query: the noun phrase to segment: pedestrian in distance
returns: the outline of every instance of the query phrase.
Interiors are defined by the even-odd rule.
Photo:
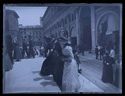
[[[31,57],[35,58],[35,54],[33,49],[34,45],[33,47],[33,41],[31,37],[29,37],[29,55],[31,59]]]
[[[98,47],[97,45],[95,49],[96,59],[98,59],[99,49],[98,51]]]
[[[46,57],[45,56],[45,49],[43,45],[40,47],[40,56]]]
[[[23,46],[22,55],[23,59],[25,57],[25,53],[28,54],[27,44],[26,39],[23,39],[23,41],[22,48]]]
[[[13,44],[14,42],[14,56],[16,60],[16,61],[20,61],[21,57],[21,54],[19,46],[17,39],[17,37],[15,37],[14,40]]]
[[[100,53],[100,60],[102,60],[103,59],[104,49],[101,45],[100,47],[100,51],[99,49]]]
[[[109,55],[111,58],[112,63],[115,63],[115,52],[113,46],[110,51],[110,54]]]

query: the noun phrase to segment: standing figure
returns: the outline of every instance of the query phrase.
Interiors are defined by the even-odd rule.
[[[103,68],[102,81],[105,83],[113,83],[113,69],[112,64],[111,57],[110,57],[108,52],[106,52],[106,53],[103,60]]]
[[[101,54],[101,46],[98,46],[98,56],[100,57],[101,56],[100,52]],[[100,58],[99,58],[99,59],[100,59]]]
[[[78,67],[76,62],[74,58],[73,52],[72,51],[72,47],[71,46],[67,44],[64,48],[63,51],[63,55],[65,56],[64,63],[65,61],[64,66],[63,74],[62,83],[62,91],[65,92],[78,92],[78,91],[80,87],[80,82],[78,76]]]
[[[34,47],[33,45],[33,41],[30,36],[29,41],[29,56],[35,58],[35,54],[33,48]]]
[[[23,48],[22,55],[23,59],[26,53],[28,56],[27,45],[26,39],[23,39]]]
[[[84,47],[81,45],[78,46],[79,50],[79,54],[80,52],[83,57],[84,55]]]
[[[20,61],[21,57],[21,53],[19,47],[19,45],[17,41],[17,37],[15,37],[14,40],[14,56],[16,60],[16,61]]]
[[[47,57],[48,50],[48,46],[47,42],[44,44],[45,48],[44,46],[45,50],[45,57]]]
[[[12,63],[13,64],[14,63],[13,60],[13,50],[14,50],[13,46],[14,48],[12,39],[11,35],[7,35],[6,40],[6,44],[7,52],[9,56]]]
[[[96,59],[98,59],[99,49],[98,51],[98,47],[97,45],[95,49]]]
[[[106,50],[105,47],[102,47],[102,60],[103,58],[103,57],[105,53]]]
[[[81,73],[82,69],[81,70],[79,64],[81,63],[78,55],[78,54],[77,50],[74,54],[74,58],[76,61],[78,65],[78,72]]]
[[[54,66],[53,71],[53,77],[55,81],[61,90],[62,90],[62,80],[64,65],[64,63],[62,59],[62,50],[61,45],[59,41],[60,40],[55,40],[54,43],[54,51],[53,58],[52,62]]]
[[[3,67],[4,65],[3,70],[8,71],[10,71],[13,67],[13,62],[14,64],[13,60],[12,51],[13,51],[13,47],[11,35],[7,35],[5,38],[5,42],[6,48],[3,50],[5,50],[5,54],[3,58],[4,58],[3,61],[4,59],[4,64]],[[11,46],[11,44],[12,44],[12,45]]]
[[[115,52],[113,48],[111,48],[109,56],[111,57],[112,64],[113,63],[115,63]]]
[[[29,47],[29,43],[27,41],[27,55],[26,53],[28,59],[29,57],[30,59],[30,52]]]
[[[40,56],[46,57],[45,56],[45,49],[43,45],[40,47]]]
[[[100,50],[100,60],[102,60],[103,56],[103,47],[101,45]]]
[[[80,69],[79,64],[81,63],[78,55],[79,54],[77,46],[75,46],[71,48],[73,48],[74,59],[76,60],[76,61],[78,65],[78,71],[80,74],[82,70]]]
[[[51,50],[51,46],[49,45],[52,45],[49,40],[47,43],[46,41],[45,48],[45,57],[47,57],[50,50]]]

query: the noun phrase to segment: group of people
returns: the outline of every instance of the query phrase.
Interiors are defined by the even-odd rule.
[[[22,48],[22,58],[26,58],[25,57],[29,58],[33,57],[31,58],[35,58],[35,51],[36,51],[33,45],[33,41],[30,37],[28,42],[26,39],[26,37],[23,41]]]
[[[98,59],[102,60],[103,58],[104,53],[105,55],[105,48],[101,46],[96,46],[95,50],[96,58],[97,59]]]
[[[5,50],[8,57],[7,58],[9,59],[6,59],[10,61],[7,61],[11,63],[10,64],[6,64],[6,66],[13,66],[14,62],[14,60],[19,61],[24,58],[26,57],[27,58],[32,58],[30,57],[35,58],[35,55],[38,55],[37,47],[36,49],[33,43],[33,41],[31,37],[30,36],[28,42],[25,37],[22,41],[24,42],[22,42],[22,46],[20,46],[18,41],[17,38],[17,37],[12,38],[12,37],[9,33],[7,36],[6,34],[5,40],[6,50]],[[8,67],[4,67],[7,68],[7,71],[11,69]]]
[[[74,55],[76,54],[73,53],[73,49],[70,42],[67,40],[64,41],[59,38],[60,39],[53,39],[51,43],[53,45],[47,49],[45,49],[46,58],[43,63],[40,71],[40,75],[42,76],[46,76],[53,75],[53,78],[54,80],[57,84],[61,90],[61,91],[66,92],[78,92],[79,89],[81,84],[80,84],[78,76],[79,76],[78,69],[79,69],[78,66],[77,62]]]
[[[103,68],[102,77],[102,81],[105,83],[113,83],[114,82],[113,77],[113,64],[115,64],[115,52],[113,47],[112,47],[109,49],[99,46],[96,46],[95,50],[96,58],[97,60],[99,56],[100,61],[101,60],[103,60]]]

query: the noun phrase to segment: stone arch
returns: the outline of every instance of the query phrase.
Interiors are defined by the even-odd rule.
[[[100,44],[102,45],[100,46],[104,45],[110,52],[110,50],[113,46],[115,49],[116,55],[120,54],[119,53],[119,33],[120,31],[119,26],[120,24],[118,14],[116,12],[109,10],[110,11],[102,12],[102,13],[99,17],[96,24],[96,31],[97,43]],[[102,21],[106,16],[107,20],[107,28],[105,32],[103,33],[104,32],[100,33],[98,30],[99,25],[100,26],[101,19]]]
[[[114,22],[116,22],[117,26],[119,25],[119,18],[118,18],[118,14],[115,12],[110,10],[107,10],[108,11],[102,12],[102,14],[98,18],[96,23],[96,38],[98,38],[98,27],[99,27],[99,24],[103,17],[107,15],[110,15],[110,14],[114,16],[115,20]],[[96,39],[96,42],[98,44],[98,40]],[[118,28],[119,28],[119,27]],[[119,29],[118,29],[119,30]]]

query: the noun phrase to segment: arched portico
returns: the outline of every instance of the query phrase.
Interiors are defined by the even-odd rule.
[[[96,23],[96,38],[97,38],[96,40],[97,44],[105,47],[109,50],[113,47],[115,51],[115,59],[118,64],[118,66],[114,65],[117,66],[114,68],[116,68],[114,72],[114,83],[116,86],[120,86],[121,84],[121,80],[120,82],[121,77],[119,77],[120,75],[120,73],[119,73],[121,69],[120,70],[119,63],[120,53],[121,55],[120,50],[121,49],[120,46],[121,41],[120,43],[121,36],[120,38],[121,30],[122,29],[120,29],[122,25],[121,25],[120,21],[120,17],[119,13],[118,13],[113,10],[108,10],[108,9],[104,11],[102,10],[100,11],[102,11],[100,15],[98,17]]]
[[[110,40],[112,43],[116,41],[111,41],[116,38],[113,37],[113,33],[114,35],[117,30],[119,33],[119,26],[120,24],[119,23],[118,14],[113,11],[107,10],[109,11],[102,12],[102,13],[98,18],[96,24],[96,36],[97,40],[96,38],[97,42],[96,40],[97,44],[98,44],[102,46],[104,45],[105,47],[106,45],[102,43],[106,43],[109,42],[104,40],[106,39],[110,39]],[[109,38],[106,38],[106,36],[109,36]]]

